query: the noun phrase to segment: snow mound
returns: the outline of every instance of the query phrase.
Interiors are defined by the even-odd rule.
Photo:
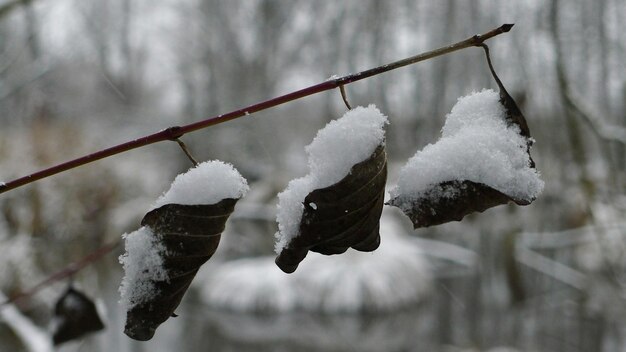
[[[348,175],[352,166],[368,158],[378,146],[384,143],[384,127],[388,122],[387,118],[373,104],[366,107],[358,107],[347,112],[339,119],[332,121],[319,131],[313,141],[305,148],[308,156],[309,175],[291,181],[285,190],[278,195],[279,199],[277,217],[279,230],[276,236],[277,240],[275,248],[277,253],[281,252],[288,242],[298,234],[300,221],[304,210],[303,202],[305,197],[313,190],[330,186],[336,183]]]
[[[530,167],[531,163],[527,148],[527,139],[521,135],[518,126],[509,124],[505,120],[506,112],[504,107],[499,101],[499,93],[489,89],[460,98],[446,118],[441,137],[436,143],[427,145],[423,150],[416,153],[401,170],[397,186],[389,192],[392,198],[400,196],[414,198],[418,198],[427,191],[432,191],[439,183],[455,180],[482,183],[515,199],[532,201],[541,193],[544,183],[535,169]]]
[[[154,209],[172,203],[189,205],[200,204],[214,204],[224,199],[229,198],[239,199],[245,195],[249,188],[247,182],[231,164],[216,160],[201,163],[186,172],[177,176],[172,183],[169,190],[159,197],[151,209]]]
[[[381,225],[381,235],[384,239],[377,251],[369,253],[359,252],[351,249],[340,256],[325,256],[312,252],[294,274],[286,275],[275,266],[273,257],[262,257],[241,259],[228,262],[214,268],[203,283],[201,289],[203,299],[211,306],[232,311],[249,312],[267,311],[274,312],[283,312],[296,310],[325,312],[329,313],[342,312],[383,311],[395,309],[405,305],[418,302],[428,291],[431,286],[431,272],[422,251],[414,241],[410,241],[391,217],[382,216]]]

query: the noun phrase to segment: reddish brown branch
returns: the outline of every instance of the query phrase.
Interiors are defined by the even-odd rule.
[[[332,89],[402,67],[454,52],[466,48],[480,45],[485,41],[498,35],[507,32],[512,28],[514,24],[506,24],[482,34],[474,36],[459,42],[424,53],[391,63],[357,73],[344,76],[333,79],[290,93],[237,110],[183,126],[171,127],[153,134],[143,137],[81,157],[31,174],[5,183],[0,183],[0,193],[8,191],[67,170],[101,159],[151,144],[168,140],[175,140],[185,134],[244,116],[298,99]]]

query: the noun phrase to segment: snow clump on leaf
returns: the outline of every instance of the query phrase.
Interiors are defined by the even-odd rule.
[[[239,199],[243,197],[249,189],[247,182],[231,164],[216,160],[201,163],[196,166],[185,173],[178,175],[171,184],[170,189],[157,199],[152,209],[171,203],[192,205],[201,204],[214,204],[226,198]]]
[[[120,304],[127,310],[150,299],[156,289],[154,282],[168,280],[168,275],[163,266],[163,255],[165,248],[156,238],[149,227],[145,226],[129,234],[124,234],[126,253],[118,259],[123,266],[125,274],[119,289],[121,296]]]
[[[438,195],[433,193],[441,183],[452,181],[469,181],[486,185],[516,200],[529,203],[541,193],[545,183],[539,178],[538,172],[533,167],[527,149],[528,141],[526,137],[520,134],[520,127],[506,122],[506,108],[501,104],[499,93],[489,89],[461,97],[448,115],[439,140],[434,144],[430,144],[413,156],[401,170],[397,186],[390,191],[391,197],[411,198],[418,199],[428,192],[428,198],[455,196],[442,191]],[[411,202],[406,202],[406,206],[411,206]]]

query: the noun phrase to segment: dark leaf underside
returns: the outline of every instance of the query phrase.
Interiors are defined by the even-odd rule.
[[[410,218],[415,228],[427,227],[460,220],[467,215],[474,212],[482,212],[487,209],[513,201],[519,205],[526,205],[530,202],[513,199],[505,194],[483,184],[470,181],[460,181],[456,180],[441,183],[418,197],[400,196],[390,200],[387,204],[401,208],[406,215]]]

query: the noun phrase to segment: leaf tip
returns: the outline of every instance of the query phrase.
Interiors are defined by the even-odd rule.
[[[302,249],[284,248],[275,260],[275,264],[284,272],[288,274],[294,273],[301,261],[305,258],[308,253],[308,249]]]
[[[127,336],[135,340],[142,341],[147,341],[151,339],[154,335],[156,330],[155,326],[144,324],[128,324],[127,322],[124,332]]]

